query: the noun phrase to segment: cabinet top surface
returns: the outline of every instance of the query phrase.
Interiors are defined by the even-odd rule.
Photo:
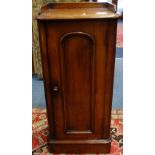
[[[85,2],[79,2],[81,3],[51,3],[44,5],[41,9],[41,11],[37,17],[38,20],[52,20],[71,19],[96,19],[113,18],[118,18],[121,16],[118,12],[117,14],[116,11],[115,5],[111,4],[106,2],[106,3]]]

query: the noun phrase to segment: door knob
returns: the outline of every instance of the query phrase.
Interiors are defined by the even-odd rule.
[[[60,91],[59,90],[58,86],[53,86],[52,91],[56,93],[56,92]]]

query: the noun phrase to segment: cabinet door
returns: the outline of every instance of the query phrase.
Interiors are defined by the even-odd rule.
[[[105,112],[105,94],[107,53],[108,49],[108,26],[109,26],[107,22],[92,21],[74,22],[56,21],[54,22],[48,22],[46,25],[46,33],[48,61],[48,65],[50,81],[51,92],[52,98],[52,102],[54,117],[54,124],[51,124],[54,126],[56,139],[89,139],[104,138],[104,134]],[[108,117],[110,117],[110,111],[108,108]]]

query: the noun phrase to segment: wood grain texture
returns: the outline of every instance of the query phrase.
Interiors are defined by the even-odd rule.
[[[92,36],[88,34],[80,32],[73,32],[71,33],[66,34],[61,38],[60,49],[62,76],[63,85],[64,107],[65,117],[64,115],[65,121],[65,131],[68,133],[72,133],[76,134],[80,133],[84,133],[85,130],[88,134],[91,130],[92,132],[92,126],[93,128],[91,113],[92,115],[92,103],[94,103],[94,99],[93,101],[94,96],[93,79],[94,75],[93,70],[94,52],[93,47],[94,49],[94,42]],[[85,115],[79,114],[81,113],[85,113]]]
[[[116,30],[117,24],[117,18],[112,18],[94,19],[92,16],[92,19],[86,20],[81,19],[73,20],[68,19],[66,20],[38,20],[38,24],[39,28],[43,68],[45,89],[48,114],[48,119],[50,130],[49,148],[51,152],[58,153],[108,153],[110,150],[110,123],[113,86],[114,67],[115,59]],[[60,9],[66,5],[57,5],[52,6]],[[92,3],[94,4],[90,7],[101,5]]]

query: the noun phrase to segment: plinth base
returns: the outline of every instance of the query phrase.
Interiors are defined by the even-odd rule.
[[[51,140],[49,143],[49,152],[54,153],[108,153],[110,152],[111,144],[111,140],[109,139],[104,139],[100,140]]]

